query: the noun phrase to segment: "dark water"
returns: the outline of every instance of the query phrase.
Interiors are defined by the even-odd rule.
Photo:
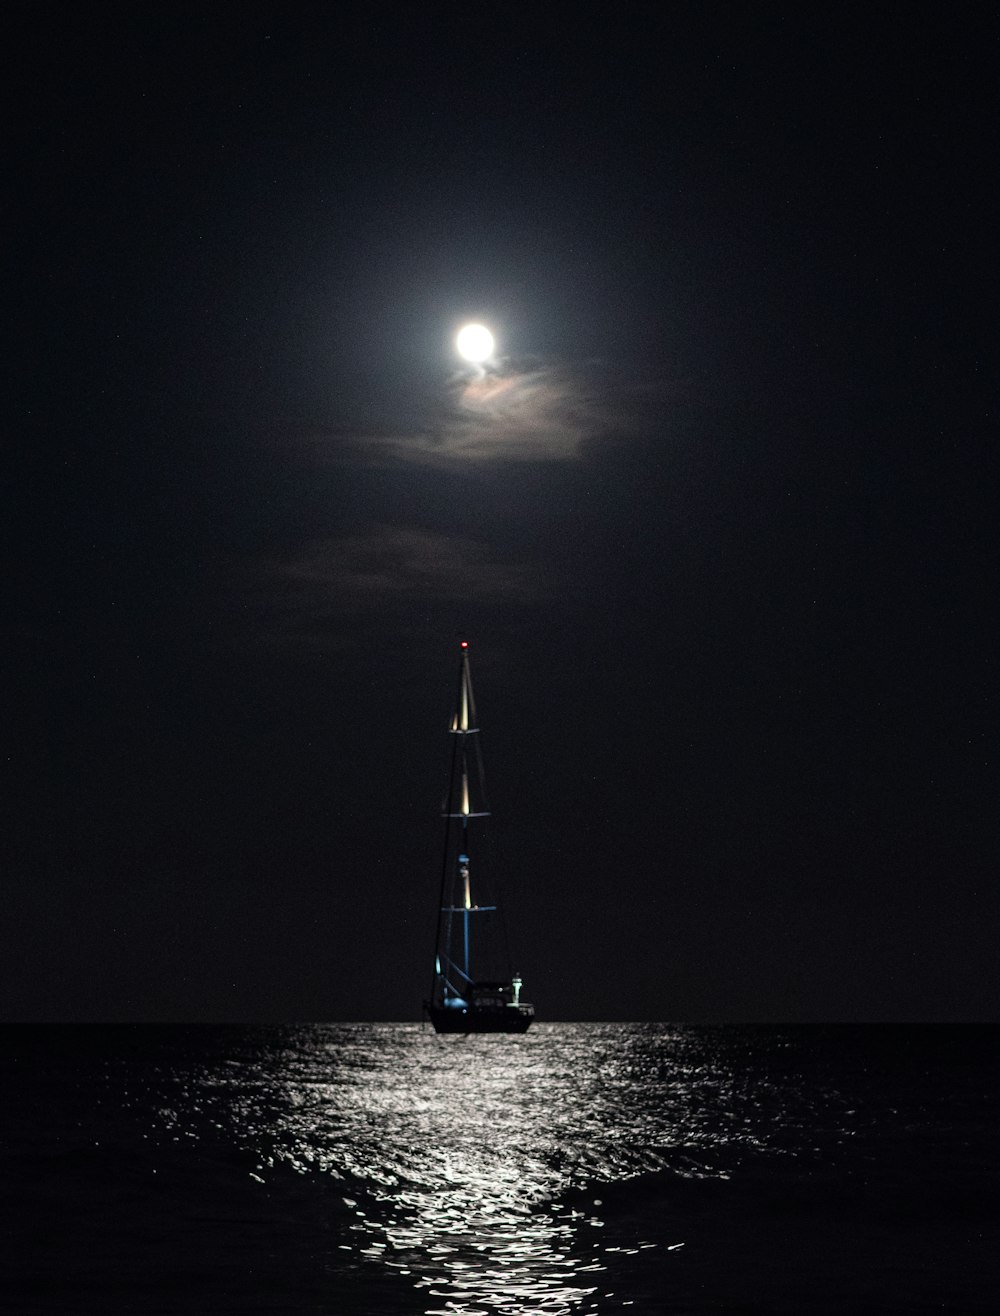
[[[20,1027],[3,1028],[0,1306],[16,1313],[504,1313],[895,1312],[1000,1310],[1000,1030],[985,1026],[703,1027],[538,1024],[526,1037],[439,1038],[417,1025]]]

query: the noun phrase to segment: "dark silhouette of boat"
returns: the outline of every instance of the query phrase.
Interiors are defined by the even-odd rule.
[[[475,856],[478,876],[473,884],[473,840],[485,838],[485,821],[491,815],[486,802],[481,740],[471,682],[468,643],[463,640],[460,647],[459,678],[456,708],[448,731],[452,739],[451,764],[444,812],[445,834],[432,989],[423,1006],[437,1033],[525,1033],[534,1018],[534,1007],[520,1000],[522,980],[510,971],[506,933],[494,887],[493,895],[486,894],[489,873],[479,882],[479,855]]]

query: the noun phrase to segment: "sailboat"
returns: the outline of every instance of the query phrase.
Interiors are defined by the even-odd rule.
[[[456,705],[449,729],[451,740],[451,764],[444,810],[445,834],[432,989],[423,1006],[437,1033],[525,1033],[534,1018],[534,1007],[521,1000],[522,979],[511,973],[499,903],[488,894],[489,870],[485,846],[477,853],[477,841],[485,839],[485,820],[491,816],[486,802],[481,742],[470,674],[468,641],[460,644],[459,677]]]

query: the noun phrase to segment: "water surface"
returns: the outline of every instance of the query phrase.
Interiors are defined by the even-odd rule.
[[[438,1037],[419,1025],[8,1027],[4,1032],[2,1202],[11,1311],[132,1312],[502,1313],[693,1312],[994,1311],[1000,1292],[1000,1153],[997,1030],[989,1027],[677,1027],[665,1025],[536,1025],[525,1037]]]

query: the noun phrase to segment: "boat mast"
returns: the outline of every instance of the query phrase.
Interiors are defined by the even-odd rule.
[[[468,738],[478,732],[469,665],[468,642],[463,640],[460,645],[459,681],[456,708],[449,731],[454,736],[445,815],[446,822],[435,952],[435,962],[431,1001],[444,1001],[449,989],[448,970],[457,970],[463,981],[462,992],[473,980],[471,956],[471,914],[492,911],[496,907],[473,905],[469,848],[469,819],[489,817],[488,809],[474,809],[470,795],[468,751]],[[455,913],[462,915],[462,963],[459,967],[450,959],[452,918]],[[457,855],[457,884],[454,879],[451,837],[453,822],[461,823],[460,842]],[[445,903],[450,896],[453,903]]]
[[[470,713],[475,721],[468,661],[468,641],[462,641],[460,679],[459,704],[453,728],[461,755],[461,844],[458,856],[458,865],[463,922],[463,973],[465,982],[471,981],[470,954],[470,913],[472,908],[468,835],[470,808],[467,751],[467,736],[477,732],[478,728],[470,726]]]

